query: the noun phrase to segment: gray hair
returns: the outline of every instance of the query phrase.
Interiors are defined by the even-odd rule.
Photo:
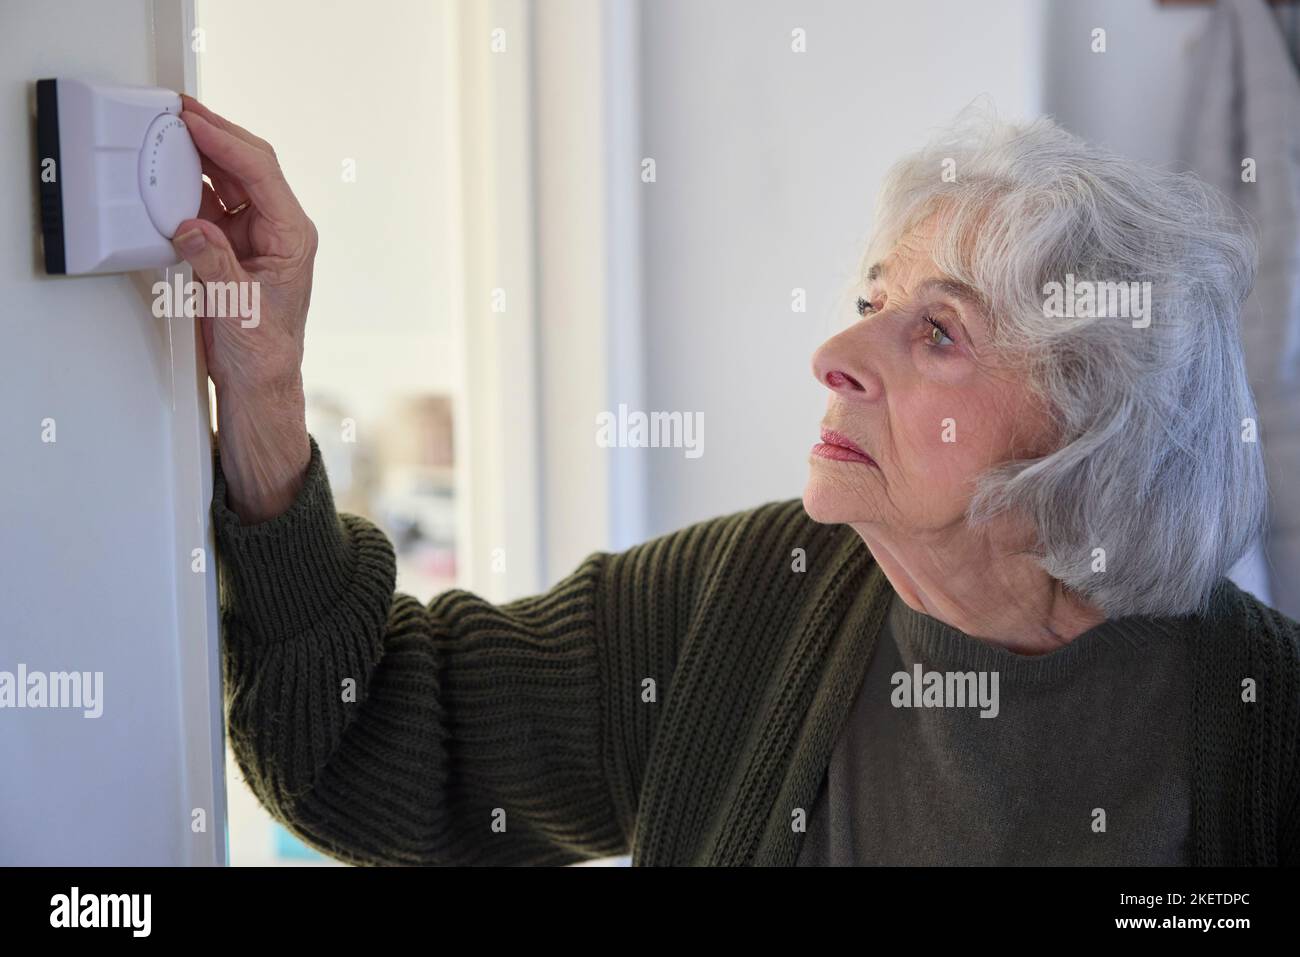
[[[1112,616],[1197,614],[1206,611],[1215,584],[1265,531],[1267,489],[1260,446],[1246,430],[1258,421],[1239,338],[1238,315],[1254,281],[1258,251],[1249,225],[1224,195],[1190,174],[1143,165],[1084,142],[1045,117],[1022,125],[1002,123],[986,109],[968,107],[949,130],[891,168],[878,201],[876,225],[865,262],[877,262],[907,232],[932,216],[937,225],[930,253],[942,274],[975,289],[986,303],[996,353],[1020,359],[1026,382],[1050,409],[1059,429],[1057,448],[1043,457],[1007,463],[982,476],[966,515],[973,526],[1009,509],[1029,516],[1038,534],[1038,559],[1050,575]],[[1065,283],[1067,275],[1094,283],[1150,282],[1149,327],[1114,317],[1049,317],[1045,305],[1048,283]]]

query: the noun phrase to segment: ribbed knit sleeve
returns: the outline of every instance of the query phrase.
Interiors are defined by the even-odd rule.
[[[217,457],[212,507],[217,537],[228,723],[231,746],[248,783],[267,809],[307,844],[356,865],[559,864],[628,852],[635,815],[636,765],[648,747],[654,729],[630,714],[635,698],[629,675],[670,671],[676,611],[670,584],[639,574],[636,555],[594,553],[555,587],[540,595],[497,606],[464,590],[447,590],[426,605],[395,590],[394,548],[381,530],[362,517],[337,512],[315,438],[305,483],[290,509],[270,521],[245,527],[227,506],[225,479]],[[651,600],[651,591],[662,601],[658,619],[639,624],[638,602]]]

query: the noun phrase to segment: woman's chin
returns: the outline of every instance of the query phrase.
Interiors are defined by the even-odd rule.
[[[845,501],[844,491],[831,485],[814,473],[809,478],[804,490],[802,499],[805,511],[813,521],[826,524],[843,522],[851,520],[852,510],[852,503]]]
[[[881,515],[883,505],[880,490],[859,482],[847,482],[839,470],[839,463],[825,463],[813,460],[802,498],[805,512],[813,521],[824,524],[842,524],[874,521]]]

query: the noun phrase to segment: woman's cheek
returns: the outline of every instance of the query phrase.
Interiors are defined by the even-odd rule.
[[[917,344],[914,353],[914,366],[920,378],[956,389],[974,382],[977,370],[975,364],[955,346],[946,347]]]
[[[922,384],[916,396],[923,399],[905,414],[909,422],[908,430],[913,459],[919,466],[918,472],[936,481],[950,481],[960,484],[968,472],[986,465],[987,455],[983,447],[988,441],[989,426],[981,398],[966,390],[950,388],[944,383],[935,381]]]

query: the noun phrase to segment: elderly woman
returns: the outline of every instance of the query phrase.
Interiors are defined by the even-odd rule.
[[[1223,577],[1262,530],[1266,491],[1236,322],[1254,275],[1255,247],[1218,196],[1195,179],[1137,165],[1083,143],[1047,122],[959,128],[890,172],[856,304],[862,317],[819,348],[811,367],[830,395],[804,495],[688,527],[617,554],[595,552],[548,593],[500,605],[454,589],[425,604],[395,591],[394,548],[368,520],[336,512],[318,447],[306,430],[299,370],[317,237],[265,142],[187,98],[184,115],[214,183],[202,219],[184,224],[176,246],[203,280],[263,282],[260,326],[205,320],[205,350],[219,401],[220,441],[213,506],[218,537],[231,743],[250,785],[270,811],[311,846],[354,864],[559,863],[630,853],[634,864],[1275,864],[1299,862],[1300,627]]]

